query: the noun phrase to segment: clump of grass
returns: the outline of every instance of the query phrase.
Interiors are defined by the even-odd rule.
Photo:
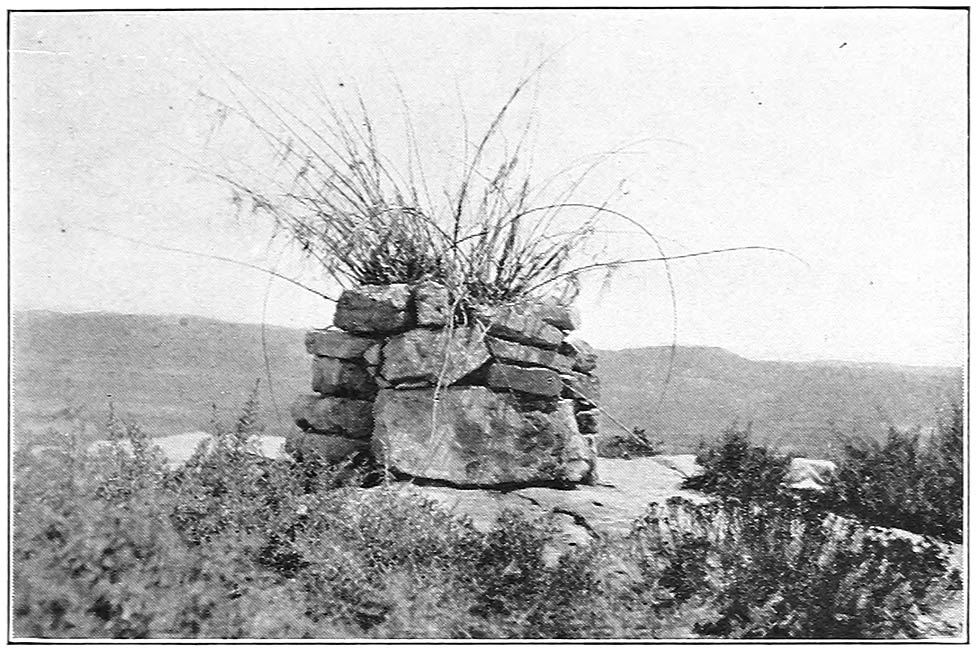
[[[353,284],[411,283],[428,278],[445,284],[458,305],[515,301],[545,286],[550,292],[565,296],[576,288],[576,274],[563,275],[576,248],[593,233],[601,206],[584,209],[594,214],[569,226],[565,219],[556,230],[556,213],[571,206],[564,192],[543,200],[540,193],[548,183],[533,185],[523,151],[530,125],[524,126],[514,147],[509,150],[504,137],[506,119],[534,77],[535,72],[518,83],[477,142],[469,149],[459,181],[434,199],[428,187],[412,125],[407,120],[407,164],[401,170],[380,144],[381,137],[361,97],[354,112],[343,111],[322,94],[317,119],[309,120],[247,85],[235,74],[233,84],[244,88],[246,96],[228,104],[219,102],[223,118],[238,117],[257,133],[276,164],[257,173],[247,167],[217,174],[232,189],[234,202],[271,218],[278,231],[286,236],[332,280],[343,287]]]

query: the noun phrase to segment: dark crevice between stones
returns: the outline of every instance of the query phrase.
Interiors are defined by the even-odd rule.
[[[516,492],[522,489],[535,488],[548,488],[562,490],[575,490],[580,483],[556,480],[532,480],[528,481],[490,484],[473,484],[459,483],[446,480],[423,478],[409,475],[392,468],[388,472],[398,481],[407,482],[417,486],[449,488],[463,490],[476,490],[497,491],[501,493],[507,493]],[[516,494],[523,498],[520,494]]]

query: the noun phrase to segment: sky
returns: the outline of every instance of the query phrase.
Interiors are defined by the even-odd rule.
[[[290,250],[269,240],[266,220],[237,212],[212,171],[234,160],[263,170],[253,131],[225,127],[212,98],[231,103],[244,84],[308,116],[322,111],[309,90],[318,87],[339,107],[353,107],[361,96],[386,146],[402,150],[406,104],[432,185],[455,187],[465,154],[465,135],[483,132],[520,79],[545,61],[507,127],[513,140],[528,120],[534,178],[547,179],[574,163],[609,152],[574,197],[625,213],[656,235],[669,255],[754,244],[790,252],[750,251],[672,261],[675,313],[666,271],[660,263],[623,267],[609,281],[600,272],[585,281],[578,302],[584,323],[580,334],[601,349],[678,344],[719,346],[753,359],[877,361],[927,365],[961,365],[966,355],[967,279],[967,17],[964,11],[852,10],[640,10],[269,12],[142,12],[14,14],[11,19],[10,90],[10,275],[12,308],[198,315],[236,321],[319,328],[331,322],[332,303],[252,268],[172,250],[183,249],[277,270],[318,288],[329,285]],[[654,243],[623,221],[609,218],[600,240],[605,258],[654,256]]]

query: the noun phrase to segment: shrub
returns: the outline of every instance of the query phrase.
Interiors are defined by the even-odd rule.
[[[725,502],[699,506],[679,498],[664,506],[653,505],[646,516],[636,524],[630,538],[644,549],[644,581],[666,589],[677,602],[695,595],[708,596],[708,608],[693,629],[701,636],[734,638],[885,638],[921,636],[918,617],[928,607],[926,597],[946,579],[948,567],[946,558],[939,545],[890,536],[850,520],[819,514],[786,504]]]
[[[838,476],[833,492],[836,509],[876,525],[899,528],[960,543],[963,532],[963,434],[962,409],[955,405],[944,412],[934,437],[928,441],[922,441],[919,431],[901,431],[891,427],[884,442],[869,439],[853,440],[846,443],[839,465]]]
[[[789,458],[772,452],[765,447],[752,444],[750,440],[750,426],[740,430],[734,425],[723,432],[719,439],[710,446],[703,445],[696,457],[696,462],[703,467],[703,472],[686,480],[682,486],[743,503],[783,500],[786,496],[783,484],[790,462]]]

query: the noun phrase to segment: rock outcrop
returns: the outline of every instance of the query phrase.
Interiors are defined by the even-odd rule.
[[[595,353],[585,343],[566,336],[580,325],[579,312],[553,298],[471,307],[462,312],[445,286],[427,279],[414,285],[366,285],[343,292],[336,306],[333,328],[313,331],[306,335],[306,349],[313,357],[312,395],[299,397],[292,407],[292,416],[303,433],[290,439],[289,451],[316,453],[330,461],[360,448],[348,442],[368,441],[377,461],[396,474],[451,483],[458,486],[561,485],[593,482],[595,475],[596,410],[599,398]]]

